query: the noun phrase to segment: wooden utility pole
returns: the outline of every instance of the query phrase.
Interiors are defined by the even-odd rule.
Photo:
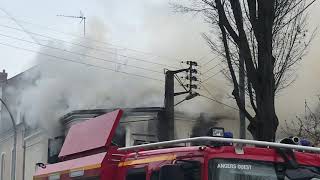
[[[165,115],[161,123],[160,124],[160,135],[162,136],[158,137],[162,140],[170,140],[174,139],[174,72],[172,71],[166,71],[165,78],[165,97],[164,101]]]
[[[174,139],[175,132],[174,119],[174,106],[178,104],[179,104],[185,100],[189,100],[199,95],[191,90],[198,88],[197,87],[193,82],[193,81],[197,81],[197,79],[193,74],[197,74],[197,70],[192,67],[197,66],[197,63],[193,61],[188,61],[186,62],[189,66],[189,68],[176,70],[172,71],[173,70],[167,70],[165,73],[165,92],[164,107],[165,111],[164,114],[164,118],[162,118],[158,126],[159,128],[159,140],[161,141],[172,140]],[[184,78],[189,79],[189,84],[185,85],[178,79],[177,79],[181,85],[182,85],[185,90],[185,91],[175,93],[174,90],[174,79],[177,78],[176,74],[180,73],[183,72],[188,72],[188,76]],[[174,104],[174,97],[183,94],[188,94],[183,101],[178,102],[180,103]]]

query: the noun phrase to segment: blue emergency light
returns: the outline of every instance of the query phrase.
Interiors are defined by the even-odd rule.
[[[224,132],[224,136],[222,137],[227,138],[233,138],[233,133],[228,131],[226,132]]]
[[[300,145],[305,146],[312,146],[310,141],[306,139],[301,139],[300,141]]]

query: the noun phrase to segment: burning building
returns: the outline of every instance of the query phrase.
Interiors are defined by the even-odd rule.
[[[45,163],[53,163],[59,161],[58,155],[66,134],[72,125],[106,113],[112,111],[116,108],[120,108],[124,110],[124,114],[116,133],[115,143],[121,146],[126,146],[151,142],[155,142],[159,140],[159,134],[162,133],[159,129],[159,124],[165,118],[164,113],[165,109],[163,107],[145,106],[130,108],[126,108],[119,106],[112,108],[98,108],[79,110],[69,110],[67,103],[59,99],[59,111],[63,108],[67,109],[67,112],[64,111],[54,112],[54,108],[49,111],[44,108],[42,114],[31,116],[28,110],[32,110],[32,101],[25,104],[25,91],[36,84],[41,75],[36,66],[18,75],[8,79],[6,72],[0,73],[0,97],[6,102],[13,115],[16,122],[17,131],[16,162],[16,180],[31,180],[36,168],[36,163],[42,162]],[[213,117],[207,114],[197,115],[191,115],[181,112],[175,112],[175,116],[174,123],[176,128],[174,138],[182,138],[196,136],[210,126],[222,126],[229,130],[233,130],[237,135],[238,122],[231,117]],[[13,127],[8,113],[1,105],[0,122],[0,180],[5,180],[12,176],[13,132]],[[28,94],[28,98],[36,98],[36,92],[33,97]],[[52,124],[52,119],[54,119],[55,124]],[[43,106],[41,104],[35,107]],[[45,129],[42,125],[46,125]]]

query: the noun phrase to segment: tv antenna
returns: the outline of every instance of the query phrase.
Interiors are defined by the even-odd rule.
[[[83,32],[85,37],[86,27],[86,18],[83,14],[81,10],[80,12],[80,16],[76,16],[64,15],[56,15],[58,16],[70,18],[76,18],[81,19],[80,23],[84,22],[83,23]]]

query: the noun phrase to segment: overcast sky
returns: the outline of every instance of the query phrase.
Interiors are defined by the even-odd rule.
[[[119,46],[143,51],[175,59],[166,63],[176,64],[180,60],[194,60],[201,59],[204,63],[214,56],[209,54],[209,49],[201,37],[201,33],[208,31],[207,25],[199,18],[173,13],[166,0],[128,0],[124,1],[114,0],[67,0],[69,1],[61,0],[50,1],[40,0],[29,0],[25,1],[17,0],[1,0],[0,7],[7,11],[10,15],[18,20],[19,24],[29,31],[34,32],[69,41],[72,41],[72,37],[30,24],[21,21],[25,21],[65,32],[72,33],[82,37],[82,24],[80,24],[78,19],[59,17],[55,15],[61,14],[78,16],[80,9],[87,18],[87,37],[95,36],[95,27],[98,26],[105,31],[104,35],[108,41]],[[282,92],[279,96],[277,102],[278,113],[281,119],[290,119],[303,112],[304,102],[306,98],[311,104],[315,104],[317,98],[316,95],[320,94],[320,84],[318,78],[320,75],[320,50],[319,52],[320,43],[319,34],[315,39],[310,49],[309,53],[302,62],[298,71],[299,76],[295,84]],[[35,54],[7,47],[0,45],[0,68],[5,69],[11,77],[25,70],[33,65]],[[318,1],[311,9],[311,18],[310,25],[313,27],[319,26],[320,8]],[[28,34],[3,27],[0,26],[0,34],[15,36],[32,41]],[[37,50],[40,48],[34,45],[11,40],[0,35],[0,43],[6,43],[21,47]],[[0,25],[4,25],[17,28],[21,28],[14,22],[2,11],[0,11]],[[152,59],[155,56],[140,54],[146,58]]]
[[[51,1],[35,0],[22,1],[14,0],[4,0],[0,2],[0,7],[6,10],[13,17],[17,19],[41,25],[65,32],[68,32],[82,36],[82,26],[77,19],[60,17],[56,16],[58,14],[79,16],[81,10],[87,18],[87,29],[93,28],[91,24],[99,22],[104,26],[108,40],[117,45],[125,47],[149,52],[153,52],[158,55],[169,56],[176,58],[200,58],[209,51],[199,33],[206,31],[205,26],[200,19],[198,22],[195,18],[174,13],[170,9],[167,1],[159,0],[147,0],[125,1],[110,0],[106,1],[100,0],[89,1],[73,0],[64,1],[62,0]],[[10,77],[20,72],[29,67],[32,61],[34,54],[21,51],[1,46],[2,52],[0,56],[1,60],[1,66],[7,70]],[[63,34],[55,33],[39,27],[18,21],[20,25],[29,31],[45,34],[62,39],[67,39],[71,36],[63,36]],[[1,11],[0,12],[0,23],[16,28],[20,28]],[[0,27],[0,33],[3,32],[21,36],[24,38],[31,40],[29,36],[24,33]],[[196,46],[194,44],[199,44],[198,50],[194,50],[190,52],[188,48]],[[8,39],[0,36],[1,42],[8,42]],[[94,34],[94,31],[87,30],[87,36]]]

